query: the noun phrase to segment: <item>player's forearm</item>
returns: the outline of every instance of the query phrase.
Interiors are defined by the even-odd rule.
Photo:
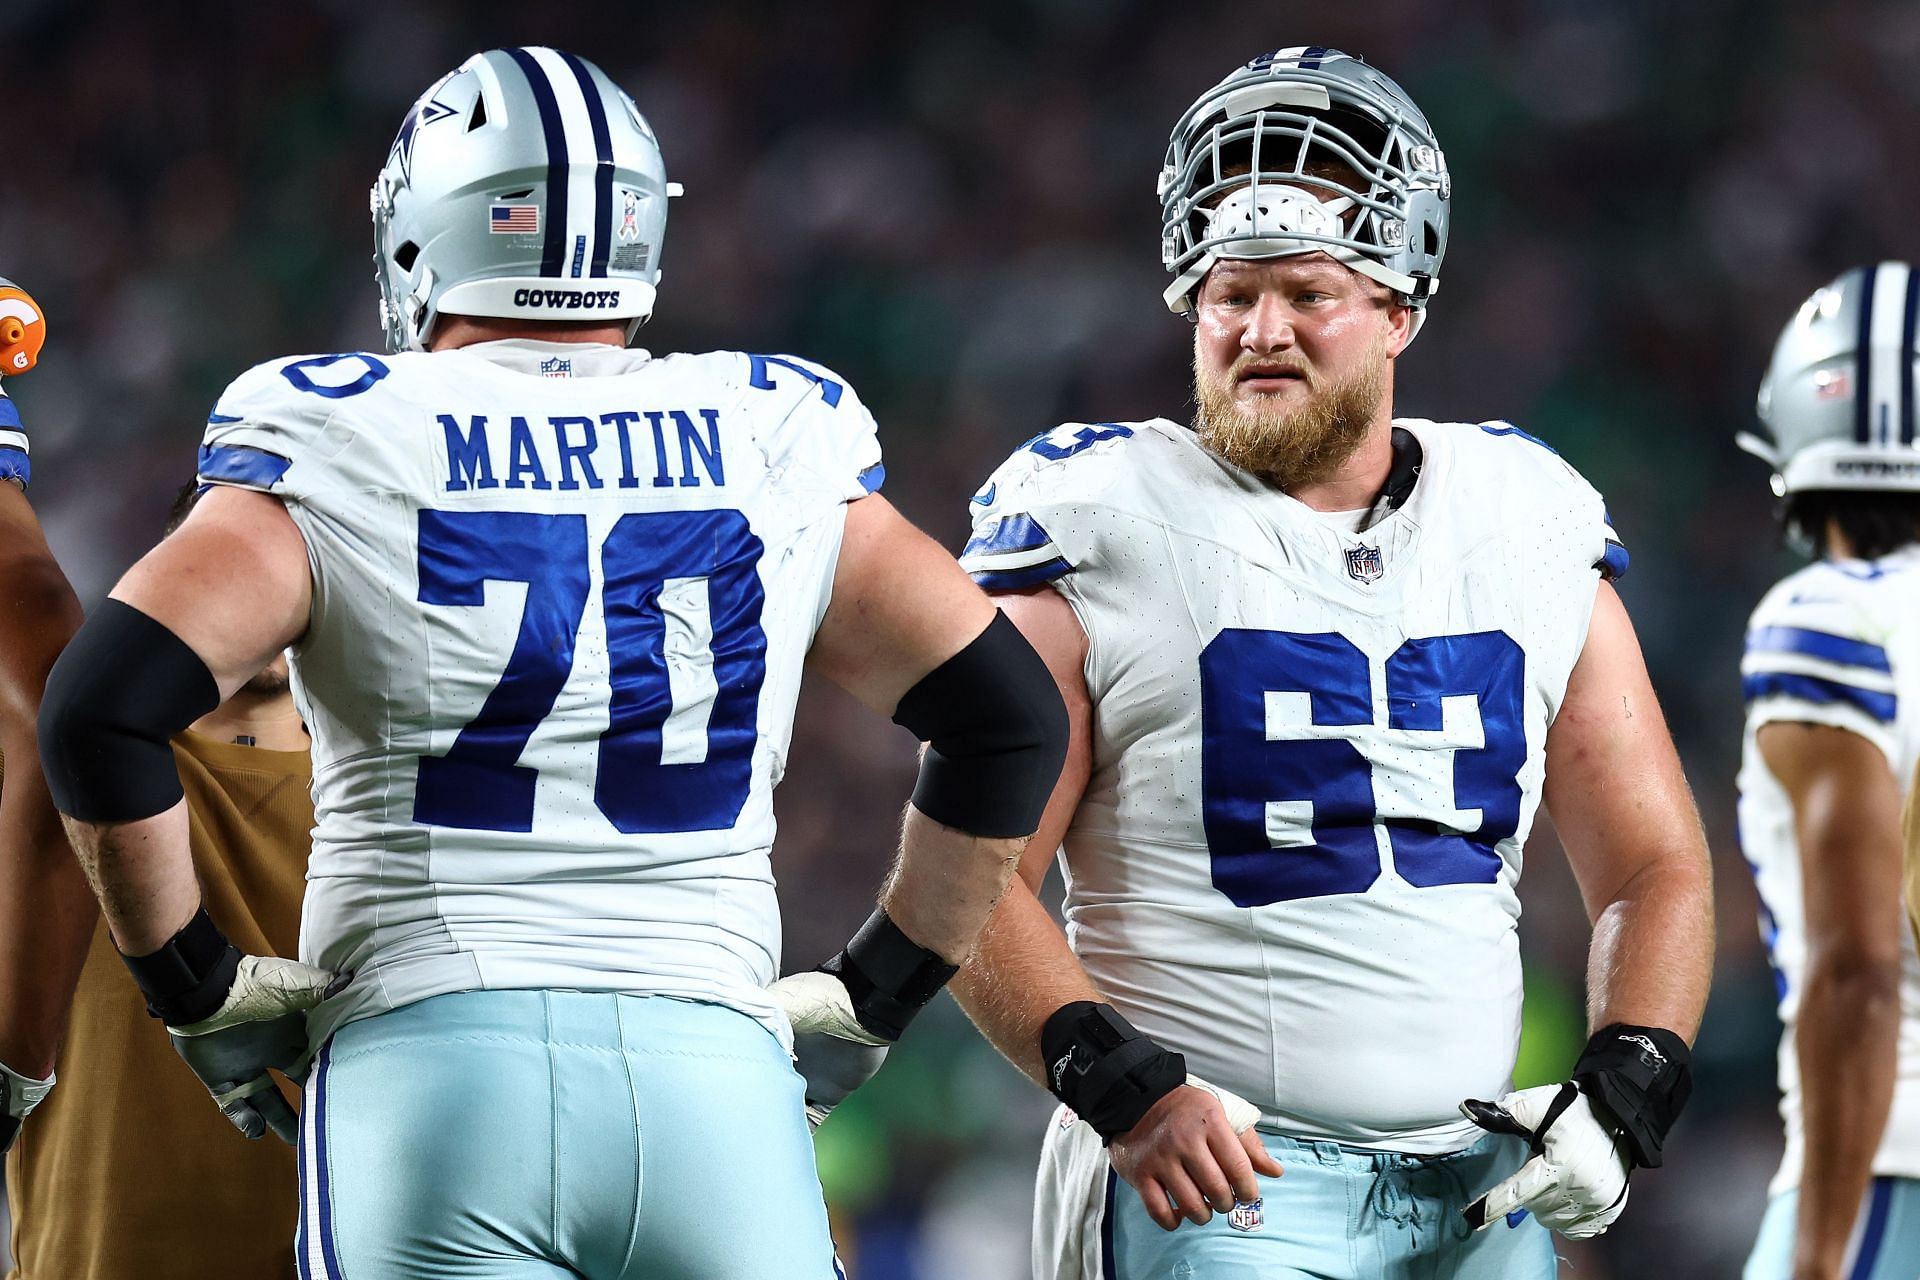
[[[20,1072],[42,1076],[51,1071],[98,912],[73,856],[41,773],[34,727],[48,671],[83,619],[78,601],[47,547],[26,500],[13,485],[0,483],[0,650],[0,924],[0,1061]]]
[[[25,1075],[44,1076],[51,1072],[99,911],[45,790],[31,734],[0,734],[5,763],[4,783],[0,783],[0,1062]]]
[[[144,955],[158,950],[188,922],[201,903],[189,849],[187,807],[183,799],[156,816],[126,823],[93,823],[68,820],[68,832],[74,849],[120,950],[127,955]]]
[[[969,960],[951,986],[958,1002],[987,1038],[1006,1058],[1043,1088],[1047,1087],[1041,1049],[1041,1031],[1048,1018],[1070,1002],[1104,1000],[1073,954],[1064,934],[1023,880],[1015,879],[994,913]]]
[[[882,898],[882,905],[895,924],[911,939],[953,965],[965,959],[1001,897],[1028,842],[1025,837],[1010,839],[981,838],[936,822],[909,805],[905,817],[900,858]]]
[[[1710,984],[1714,939],[1711,892],[1704,841],[1689,840],[1647,863],[1596,914],[1589,959],[1589,1021],[1595,1029],[1616,1023],[1667,1028],[1691,1043],[1697,1031]]]
[[[1795,1256],[1797,1264],[1838,1269],[1858,1215],[1893,1098],[1900,1013],[1900,966],[1898,957],[1871,957],[1817,950],[1808,960],[1794,1036],[1800,1072],[1805,1151],[1799,1197]]]

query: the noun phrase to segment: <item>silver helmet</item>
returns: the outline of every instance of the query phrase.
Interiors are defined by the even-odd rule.
[[[1434,291],[1447,237],[1450,182],[1445,159],[1423,114],[1397,83],[1357,58],[1327,47],[1292,47],[1256,58],[1207,91],[1190,107],[1173,131],[1158,189],[1162,204],[1163,263],[1175,277],[1163,295],[1171,311],[1188,313],[1197,286],[1219,258],[1264,259],[1320,251],[1395,290],[1420,314]],[[1358,176],[1357,186],[1341,180],[1340,166]]]
[[[440,313],[533,319],[626,320],[629,342],[654,307],[669,196],[679,194],[678,184],[668,184],[656,136],[631,99],[591,62],[557,50],[531,46],[478,53],[423,94],[404,121],[371,192],[382,322],[390,350],[423,349]]]
[[[1774,467],[1774,491],[1780,496],[1810,490],[1920,490],[1920,442],[1916,435],[1916,360],[1920,358],[1920,274],[1902,262],[1890,261],[1847,271],[1808,298],[1781,333],[1759,392],[1757,410],[1770,438],[1741,432],[1736,442]]]

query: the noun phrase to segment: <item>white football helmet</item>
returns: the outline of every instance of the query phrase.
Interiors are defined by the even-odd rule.
[[[1770,438],[1742,432],[1736,442],[1771,465],[1778,496],[1811,490],[1920,491],[1920,440],[1916,440],[1916,361],[1920,359],[1920,274],[1903,262],[1888,261],[1847,271],[1807,299],[1779,337],[1758,395],[1757,410]]]
[[[1163,264],[1175,275],[1163,298],[1176,314],[1190,312],[1193,293],[1217,259],[1264,259],[1320,251],[1399,292],[1420,316],[1434,290],[1446,244],[1451,183],[1444,158],[1423,113],[1394,81],[1355,57],[1322,46],[1286,48],[1255,59],[1206,92],[1188,110],[1173,131],[1157,190],[1162,202]],[[1324,172],[1329,160],[1359,175],[1352,186]]]
[[[382,322],[390,350],[423,349],[440,313],[550,320],[626,319],[629,342],[654,307],[669,196],[679,194],[678,184],[668,183],[656,137],[632,100],[596,66],[574,55],[543,47],[497,49],[475,55],[420,96],[403,123],[371,192]]]

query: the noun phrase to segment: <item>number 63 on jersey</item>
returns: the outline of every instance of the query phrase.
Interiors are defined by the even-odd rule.
[[[1251,907],[1304,898],[1365,892],[1384,874],[1379,834],[1384,832],[1394,872],[1415,887],[1494,882],[1502,865],[1497,845],[1518,830],[1522,792],[1516,777],[1528,758],[1523,715],[1525,662],[1520,646],[1502,631],[1408,639],[1386,659],[1378,691],[1368,656],[1339,633],[1299,633],[1230,627],[1215,637],[1201,653],[1202,719],[1202,805],[1214,886],[1239,906]],[[1430,815],[1385,814],[1377,788],[1392,753],[1397,785],[1418,791],[1393,806]],[[1451,745],[1459,737],[1477,713],[1479,746]]]

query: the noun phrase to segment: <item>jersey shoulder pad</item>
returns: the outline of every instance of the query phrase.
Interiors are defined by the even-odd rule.
[[[1823,562],[1802,569],[1776,585],[1755,608],[1747,630],[1741,667],[1743,692],[1753,723],[1783,720],[1830,724],[1855,730],[1893,751],[1892,727],[1899,709],[1891,658],[1894,623],[1888,608],[1897,603],[1876,579],[1850,574],[1846,567]]]
[[[1491,420],[1455,427],[1463,451],[1471,451],[1476,467],[1495,468],[1506,474],[1533,474],[1558,480],[1563,478],[1569,483],[1582,488],[1590,488],[1574,467],[1548,442],[1505,420]]]
[[[823,477],[848,500],[880,490],[885,474],[875,420],[849,382],[826,366],[791,354],[724,353],[726,374],[741,388],[742,403],[751,415],[755,434],[773,465],[800,465]]]
[[[1503,419],[1471,424],[1452,424],[1452,436],[1465,470],[1490,489],[1489,499],[1497,508],[1512,509],[1516,498],[1527,504],[1526,520],[1571,519],[1592,556],[1591,565],[1608,581],[1624,578],[1631,560],[1600,492],[1548,442]]]
[[[257,365],[233,381],[219,398],[208,419],[198,459],[198,482],[285,493],[295,490],[294,474],[299,463],[310,456],[330,421],[340,409],[388,378],[394,370],[389,357],[358,352],[283,358]]]
[[[969,500],[972,533],[959,561],[979,585],[990,590],[1012,590],[1056,579],[1076,567],[1070,541],[1056,541],[1043,524],[1062,508],[1098,500],[1124,473],[1124,454],[1132,442],[1152,429],[1152,423],[1065,423],[1022,442]]]

